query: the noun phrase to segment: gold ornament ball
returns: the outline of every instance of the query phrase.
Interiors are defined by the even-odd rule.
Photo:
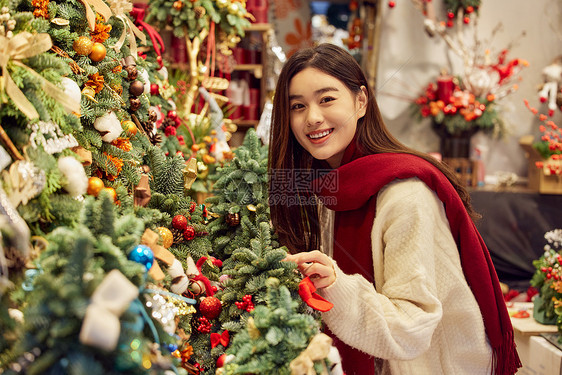
[[[178,0],[173,3],[173,8],[179,11],[183,8],[183,4],[182,1]]]
[[[94,44],[94,42],[89,38],[85,36],[82,36],[75,40],[73,44],[73,48],[75,52],[81,55],[89,55],[92,51]]]
[[[125,131],[127,135],[132,136],[136,135],[138,129],[133,121],[129,120],[126,120],[122,122],[122,129]]]
[[[95,196],[97,196],[101,190],[102,189],[104,188],[104,184],[102,180],[100,178],[96,177],[90,177],[88,181],[87,194]]]
[[[117,200],[117,194],[114,188],[112,187],[105,187],[99,192],[103,191],[107,191],[113,199],[114,202],[118,201]]]
[[[228,12],[232,14],[236,14],[239,10],[239,7],[237,3],[232,3],[228,5]]]
[[[106,56],[106,47],[101,43],[97,42],[95,43],[94,43],[91,51],[89,55],[89,57],[92,61],[97,62],[102,61]]]
[[[216,2],[218,7],[221,8],[223,8],[227,6],[228,4],[228,0],[217,0]]]
[[[158,227],[157,230],[163,241],[163,245],[165,248],[169,248],[173,243],[173,235],[169,228],[163,227]]]

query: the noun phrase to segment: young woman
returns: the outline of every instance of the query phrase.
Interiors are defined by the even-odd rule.
[[[302,274],[310,276],[319,292],[335,306],[321,315],[342,356],[343,368],[348,375],[386,374],[514,374],[520,365],[513,338],[513,332],[495,271],[488,252],[472,221],[474,215],[468,193],[446,166],[431,157],[408,148],[397,141],[386,129],[367,81],[359,65],[345,50],[329,43],[299,51],[287,61],[279,77],[275,95],[269,154],[271,218],[281,241],[293,253],[286,258],[297,263]],[[313,176],[310,189],[305,182]]]

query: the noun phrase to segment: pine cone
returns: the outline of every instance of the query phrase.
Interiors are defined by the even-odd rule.
[[[169,230],[171,230],[173,237],[173,242],[177,244],[182,242],[184,241],[183,232],[183,231],[175,229],[176,228],[172,228]]]
[[[140,108],[141,102],[140,104],[140,99],[131,97],[130,100],[130,110],[134,112],[135,111],[136,111]]]
[[[161,143],[162,141],[162,135],[161,137],[160,133],[155,133],[153,134],[149,134],[148,136],[150,141],[153,145],[157,145]]]
[[[175,120],[169,117],[167,117],[163,119],[161,127],[165,129],[166,127],[171,126],[175,128],[176,127],[176,123]]]
[[[230,213],[225,215],[225,220],[228,225],[232,227],[236,226],[240,224],[240,217],[239,213],[230,214]]]
[[[128,75],[127,79],[132,81],[136,79],[138,75],[138,71],[135,65],[129,65],[124,68]]]

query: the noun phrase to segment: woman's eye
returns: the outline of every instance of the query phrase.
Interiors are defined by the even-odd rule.
[[[292,104],[290,107],[291,110],[297,110],[303,108],[303,105],[299,103],[294,103],[296,104]]]
[[[324,103],[329,102],[335,100],[335,98],[331,97],[324,97],[321,99],[321,103]]]

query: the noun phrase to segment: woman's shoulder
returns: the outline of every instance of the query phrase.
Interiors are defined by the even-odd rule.
[[[412,208],[416,206],[426,206],[432,203],[439,203],[440,201],[436,193],[417,177],[411,177],[413,178],[401,179],[397,179],[384,186],[380,191],[377,198],[377,206],[386,205],[398,206],[403,206],[406,208]]]

